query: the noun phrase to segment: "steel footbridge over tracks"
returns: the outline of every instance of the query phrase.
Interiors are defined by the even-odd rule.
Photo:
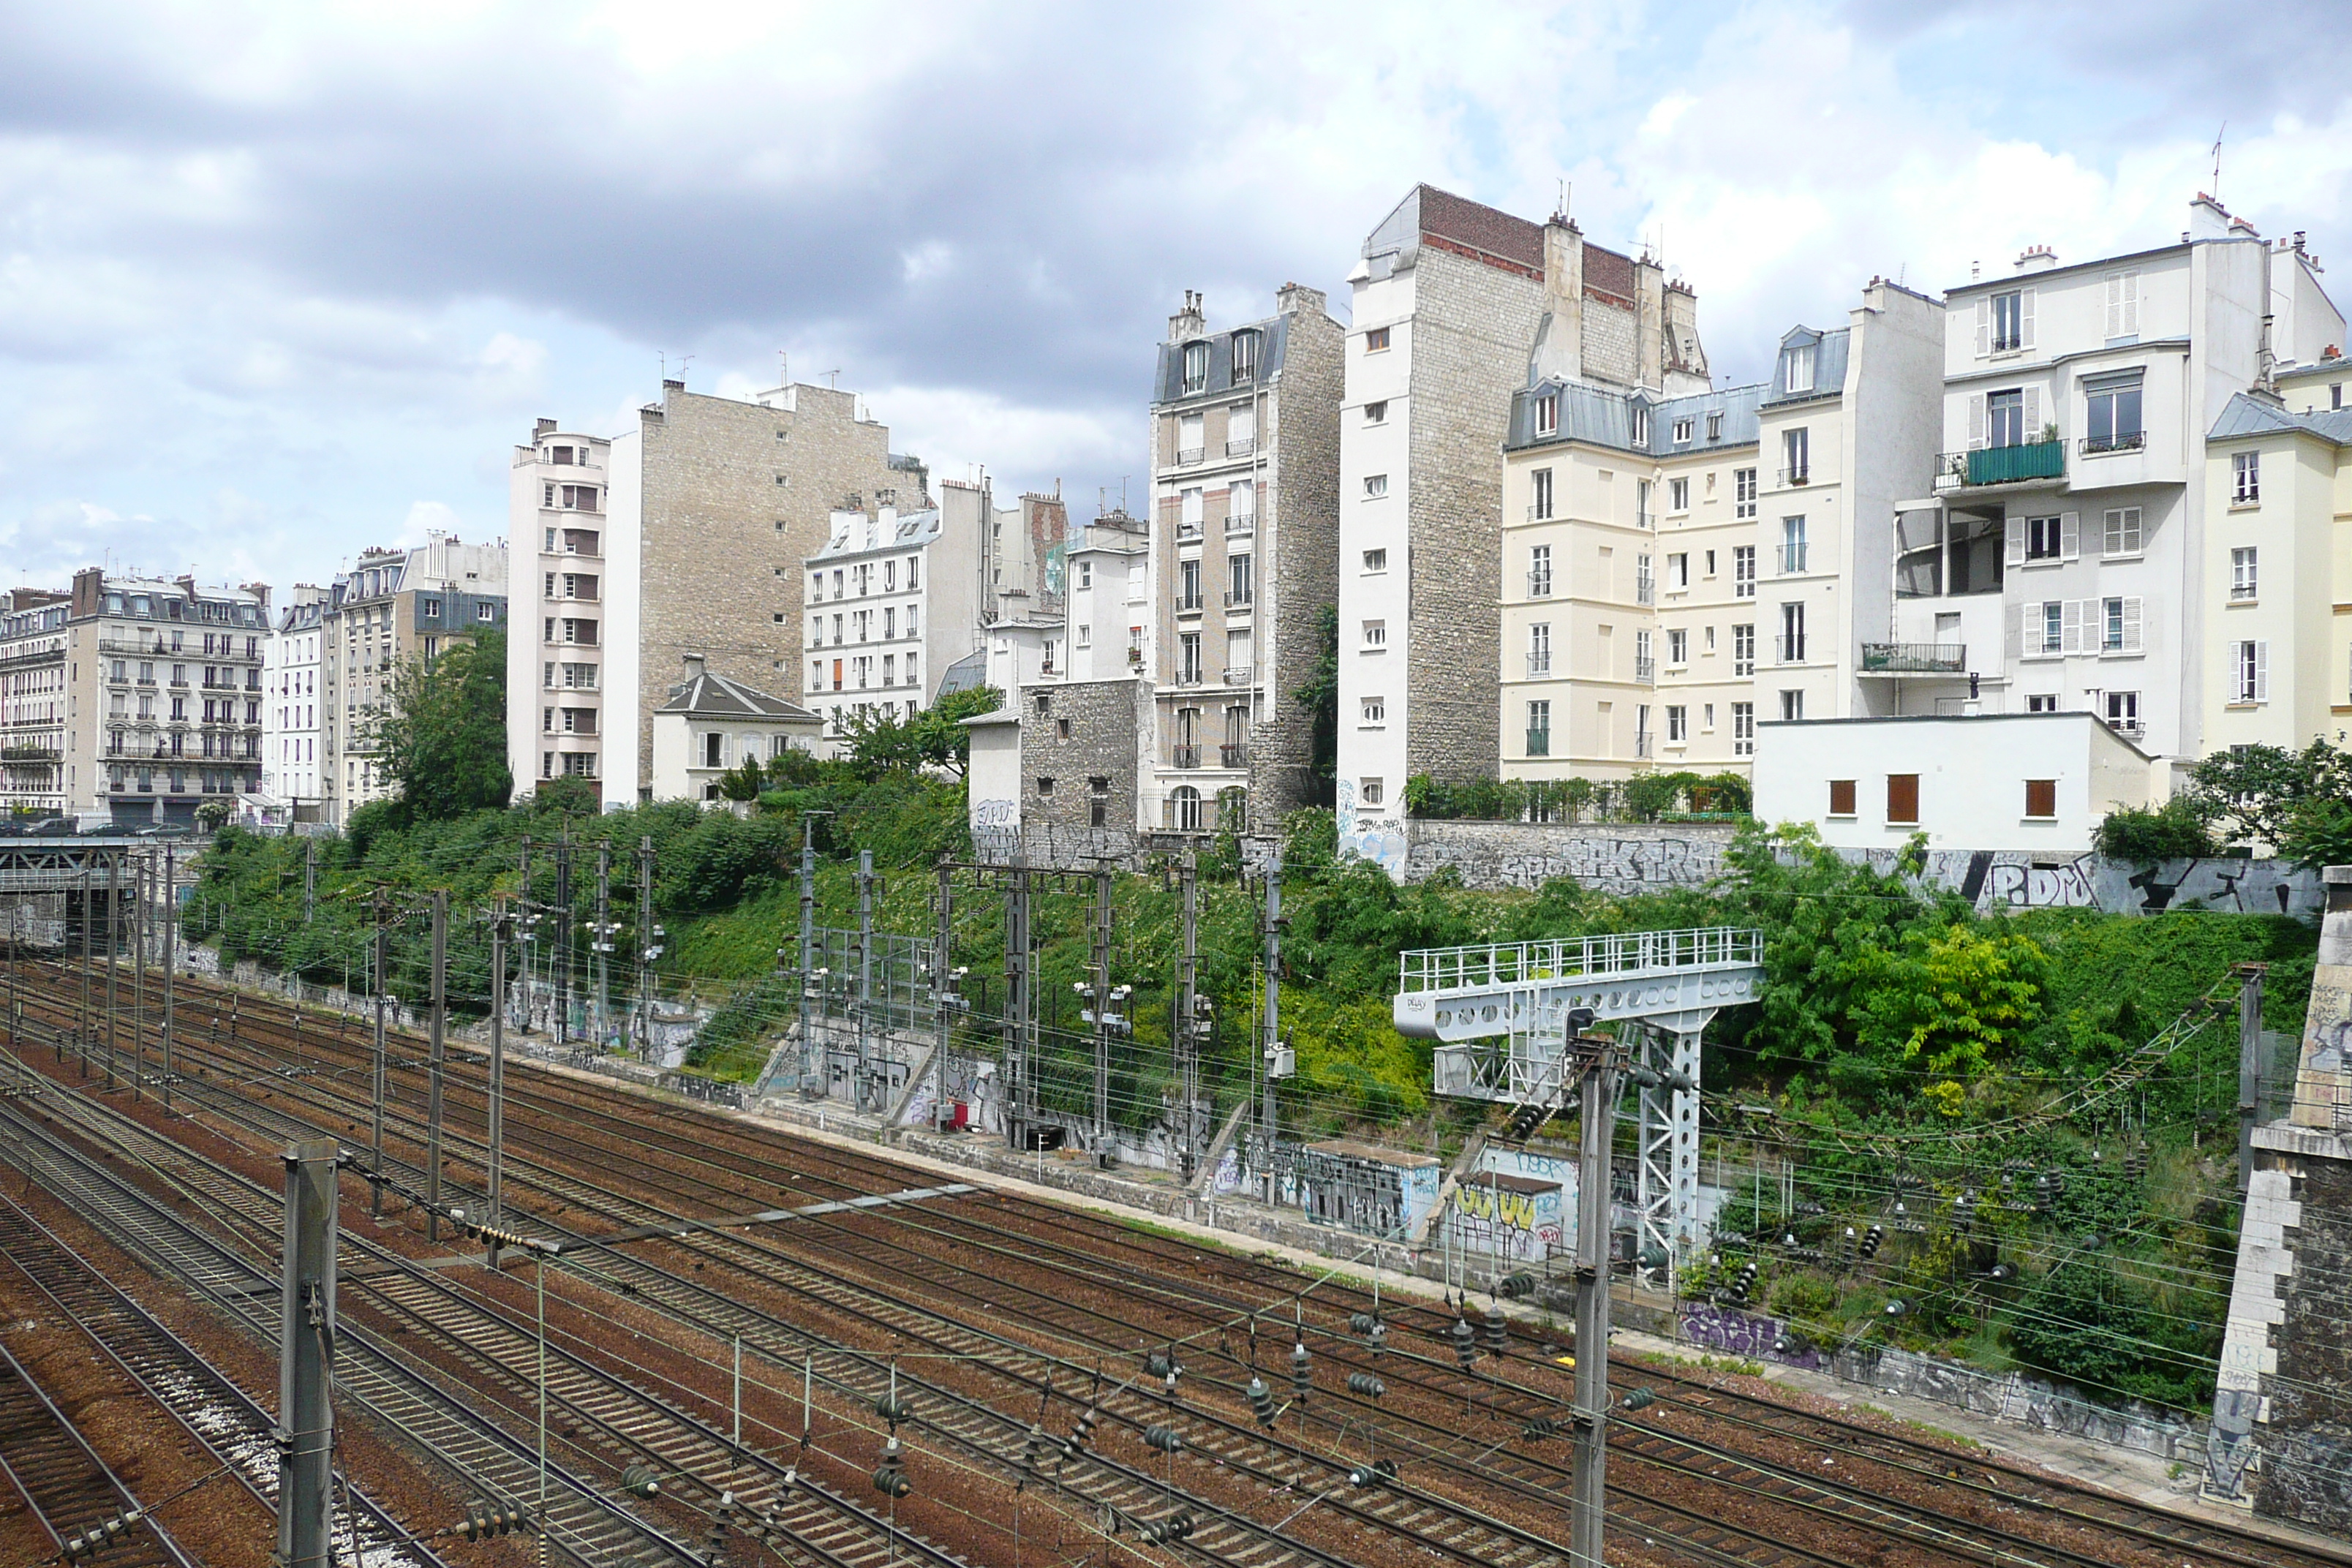
[[[1400,1034],[1435,1041],[1434,1092],[1509,1105],[1539,1121],[1566,1104],[1570,1022],[1615,1022],[1637,1047],[1639,1250],[1666,1258],[1671,1272],[1696,1240],[1698,1215],[1698,1081],[1701,1031],[1719,1009],[1757,1001],[1763,984],[1762,933],[1754,928],[1708,927],[1403,952],[1391,1016]]]

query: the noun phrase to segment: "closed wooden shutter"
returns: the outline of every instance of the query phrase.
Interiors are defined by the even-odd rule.
[[[1975,309],[1975,340],[1974,355],[1978,358],[1987,357],[1990,351],[1990,315],[1991,304],[1990,295],[1977,300]]]
[[[2025,816],[2030,818],[2053,818],[2056,815],[2056,781],[2045,779],[2024,780],[2025,802]]]
[[[2089,602],[2078,600],[2062,601],[2062,651],[2070,654],[2084,652],[2084,609]]]
[[[2005,545],[2006,563],[2011,566],[2021,566],[2026,559],[2026,521],[2020,517],[2011,516],[2005,521]]]
[[[1892,774],[1887,776],[1887,821],[1891,824],[1916,824],[1918,820],[1918,774]]]
[[[2021,347],[2029,351],[2035,347],[2036,289],[2030,288],[2021,290],[2020,317]]]
[[[2142,651],[2142,597],[2134,595],[2124,597],[2123,604],[2122,651],[2135,653]]]
[[[1856,813],[1856,780],[1829,780],[1829,814],[1833,816],[1853,816]]]
[[[2080,552],[2080,513],[2069,511],[2061,515],[2061,554],[2063,559],[2074,560],[2078,558]]]

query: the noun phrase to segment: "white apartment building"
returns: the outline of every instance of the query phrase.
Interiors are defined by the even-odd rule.
[[[955,527],[939,507],[902,514],[892,505],[867,510],[835,510],[829,541],[804,562],[805,699],[802,706],[822,717],[827,740],[838,739],[853,717],[910,719],[926,707],[946,669],[977,647],[980,574],[987,548],[977,511]]]
[[[1565,216],[1540,226],[1424,185],[1416,188],[1368,237],[1349,280],[1354,292],[1340,419],[1338,604],[1340,623],[1338,812],[1342,851],[1400,867],[1403,784],[1414,773],[1455,779],[1492,774],[1505,754],[1501,734],[1503,475],[1496,456],[1506,437],[1514,394],[1539,382],[1580,383],[1675,398],[1710,389],[1691,291],[1667,280],[1662,266],[1590,245]]]
[[[545,418],[512,456],[509,506],[511,634],[509,653],[509,752],[519,793],[559,775],[593,780],[607,808],[652,798],[652,714],[666,702],[686,656],[702,655],[710,673],[814,707],[815,693],[803,693],[813,650],[802,623],[808,559],[828,544],[834,510],[889,506],[911,513],[928,504],[928,474],[920,461],[889,453],[887,427],[861,416],[855,393],[793,384],[740,400],[689,394],[681,381],[667,380],[660,399],[640,408],[636,426],[612,440],[564,431]]]
[[[325,743],[329,708],[322,691],[328,634],[329,593],[313,584],[295,584],[264,649],[263,759],[262,795],[289,806],[295,821],[323,821],[324,781],[331,760]]]
[[[71,611],[69,594],[22,588],[10,591],[0,615],[0,808],[14,813],[61,813],[67,806],[64,761],[68,747],[68,623]]]
[[[1082,681],[1102,680],[1148,673],[1153,652],[1148,524],[1118,510],[1102,512],[1072,542],[1067,552],[1063,679]]]
[[[2179,243],[2064,267],[2045,247],[2028,249],[2003,278],[1975,279],[1948,295],[1942,447],[1930,496],[1905,502],[1898,520],[1894,642],[1938,651],[1902,682],[1894,711],[1904,713],[2093,711],[2147,752],[2189,763],[2209,748],[2207,669],[2213,650],[2231,641],[2264,641],[2220,632],[2210,575],[2229,509],[2213,505],[2205,440],[2231,398],[2263,378],[2269,354],[2308,363],[2342,333],[2342,321],[2299,254],[2284,259],[2246,224],[2200,195]]]

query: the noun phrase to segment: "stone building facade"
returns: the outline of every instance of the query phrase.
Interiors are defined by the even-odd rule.
[[[928,473],[919,462],[890,453],[887,427],[860,416],[856,394],[797,384],[745,401],[689,393],[678,380],[664,381],[662,400],[641,408],[636,426],[601,447],[541,420],[530,445],[516,449],[509,524],[518,539],[553,544],[547,559],[518,549],[514,557],[540,637],[513,638],[509,669],[509,745],[519,790],[562,773],[596,780],[606,805],[634,805],[651,790],[651,719],[687,654],[703,655],[711,672],[800,701],[803,697],[803,563],[826,544],[834,508],[888,504],[913,510],[928,506]],[[594,472],[556,478],[554,447],[586,447],[605,464],[594,512],[566,511],[562,484],[596,485]],[[541,709],[592,709],[596,738],[576,733],[559,746],[539,744]],[[599,697],[549,704],[539,690],[551,664],[558,676],[592,670]],[[595,578],[597,598],[543,602],[548,570],[573,579]],[[573,530],[595,535],[595,572],[564,557]]]
[[[1198,832],[1217,825],[1206,804],[1223,800],[1260,830],[1319,795],[1311,756],[1311,718],[1291,695],[1318,653],[1318,614],[1336,597],[1339,406],[1344,335],[1318,290],[1290,283],[1277,291],[1274,316],[1209,333],[1197,295],[1189,295],[1160,351],[1152,410],[1153,500],[1148,574],[1152,643],[1143,664],[1157,677],[1140,826]]]
[[[59,590],[10,589],[0,610],[0,806],[13,812],[58,813],[67,808],[64,755],[67,752],[68,661],[66,653],[71,595]]]
[[[1099,831],[1121,841],[1133,835],[1143,780],[1139,737],[1147,736],[1154,694],[1149,682],[1137,676],[1100,680],[1040,682],[1007,697],[1020,706],[1020,795],[1013,823],[1021,832],[1066,839]]]

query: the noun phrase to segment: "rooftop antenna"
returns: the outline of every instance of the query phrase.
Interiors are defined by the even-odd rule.
[[[837,390],[837,376],[842,371],[837,367],[822,374],[826,375],[829,388]]]
[[[780,386],[787,387],[791,384],[789,376],[787,351],[781,346],[778,351],[780,370]]]
[[[683,383],[687,376],[692,360],[695,356],[690,353],[682,356],[679,380]]]
[[[2221,124],[2212,147],[2213,164],[2211,181],[2211,195],[2216,206],[2220,205],[2221,153],[2226,127],[2226,120]]]

